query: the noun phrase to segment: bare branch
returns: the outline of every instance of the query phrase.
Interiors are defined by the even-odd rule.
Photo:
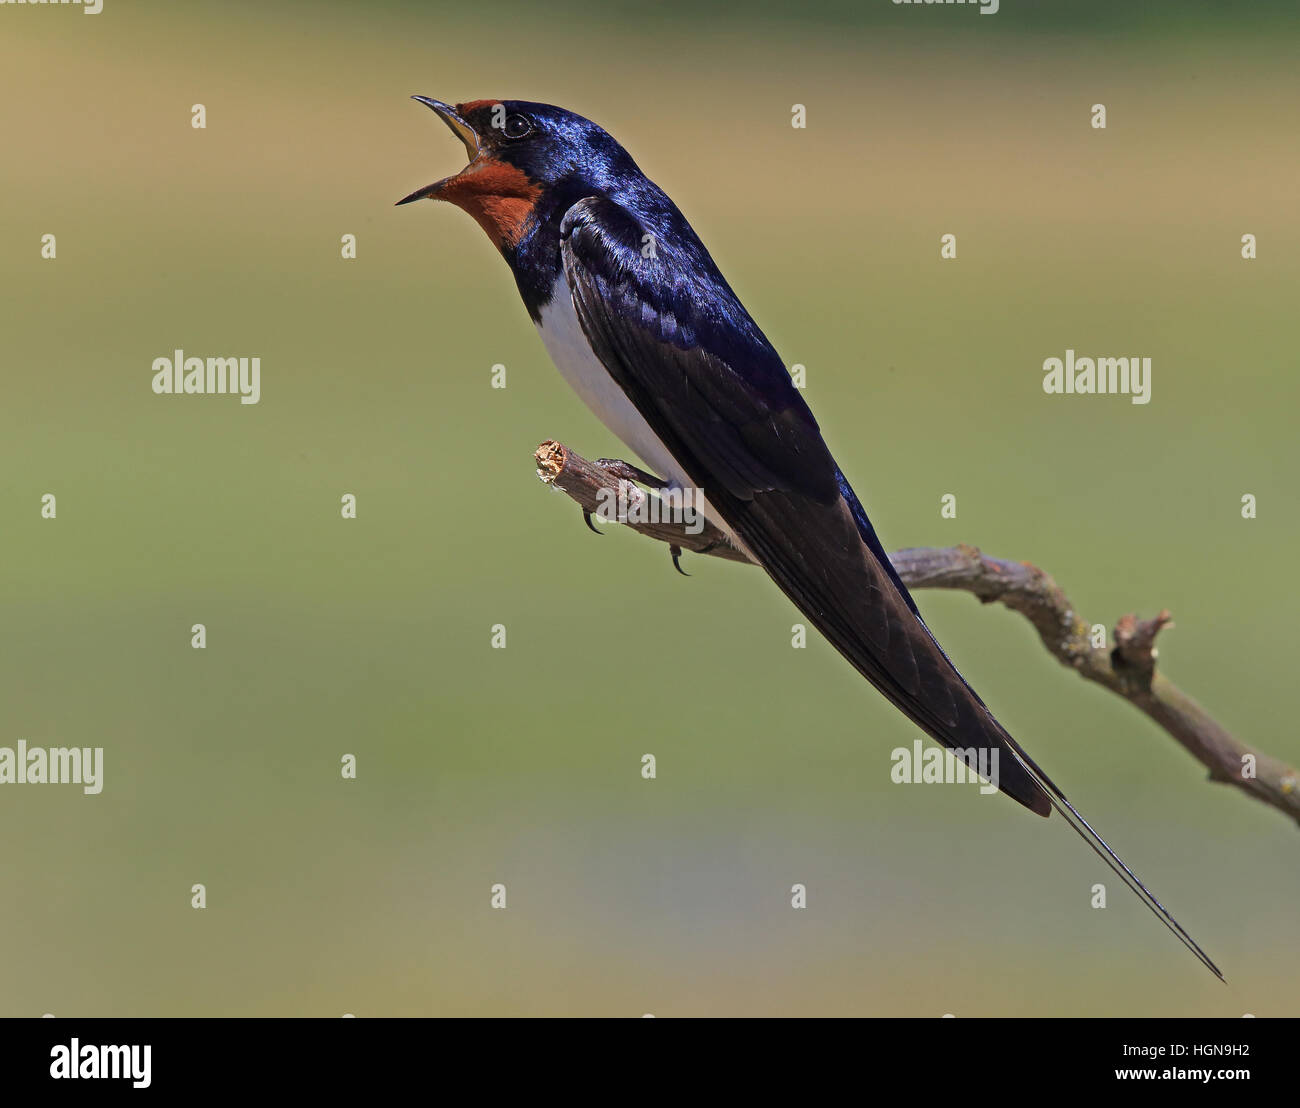
[[[1112,646],[1093,647],[1091,630],[1050,575],[1030,564],[989,557],[970,545],[952,547],[904,549],[889,555],[900,577],[909,588],[943,588],[970,592],[986,603],[996,601],[1024,616],[1034,627],[1047,650],[1063,664],[1128,701],[1167,731],[1183,748],[1209,770],[1209,780],[1232,785],[1300,823],[1300,776],[1295,768],[1243,744],[1216,722],[1201,706],[1156,670],[1158,633],[1173,624],[1166,609],[1148,621],[1127,614],[1115,623]],[[631,470],[622,462],[590,462],[558,442],[547,440],[535,452],[539,478],[564,492],[585,511],[608,519],[611,502],[639,504],[640,490],[625,476]],[[695,535],[680,521],[639,522],[637,512],[617,521],[644,535],[683,550],[748,563],[746,554],[729,544],[724,534],[708,523]]]

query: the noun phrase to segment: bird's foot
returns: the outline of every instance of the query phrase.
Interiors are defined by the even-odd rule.
[[[669,486],[668,482],[634,466],[622,460],[605,458],[597,460],[593,463],[613,476],[624,480],[637,482],[653,488],[661,488]]]

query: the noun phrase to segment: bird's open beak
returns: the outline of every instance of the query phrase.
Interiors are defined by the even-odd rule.
[[[411,98],[431,108],[446,123],[449,128],[464,144],[471,163],[476,159],[480,151],[478,134],[456,111],[453,107],[439,101],[423,96],[416,95]],[[461,174],[454,174],[417,190],[397,202],[397,206],[426,198],[437,198],[440,191],[448,182]]]

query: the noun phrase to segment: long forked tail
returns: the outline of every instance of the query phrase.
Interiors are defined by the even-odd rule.
[[[1116,875],[1180,941],[1221,981],[1225,981],[1222,973],[1205,952],[1079,812],[1049,777],[1010,735],[971,686],[965,680],[925,624],[915,604],[880,543],[863,508],[842,473],[836,472],[841,491],[862,539],[884,569],[929,642],[941,657],[955,679],[978,707],[979,725],[990,728],[982,738],[990,750],[1004,749],[1012,755],[1016,769],[995,782],[1000,789],[1031,810],[1045,816],[1055,809],[1061,816]],[[904,704],[900,704],[906,714],[917,720],[940,743],[950,748],[970,740],[954,741],[954,735],[928,725]],[[888,687],[876,684],[885,694],[898,703]]]
[[[1138,897],[1151,911],[1218,979],[1226,984],[1226,980],[1214,962],[1079,812],[1060,790],[1025,752],[1008,736],[1008,744],[1016,757],[1037,780],[1047,794],[1051,805],[1102,860]]]
[[[723,516],[774,581],[841,654],[890,701],[941,745],[969,756],[983,750],[1000,755],[997,788],[1040,816],[1055,810],[1173,934],[1222,982],[1224,976],[1201,948],[1110,847],[998,721],[955,666],[929,630],[842,473],[835,470],[842,500],[829,506],[807,497],[772,491],[755,493],[747,504],[729,499],[725,492],[712,493]],[[858,546],[849,536],[855,534],[864,546]]]

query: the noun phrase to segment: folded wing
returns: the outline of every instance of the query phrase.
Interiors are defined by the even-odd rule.
[[[1217,969],[1008,734],[957,671],[924,624],[826,446],[815,421],[779,358],[735,297],[697,238],[646,244],[652,237],[627,210],[606,197],[588,197],[567,211],[561,229],[561,258],[575,311],[594,352],[710,504],[795,605],[856,669],[925,732],[973,767],[996,751],[999,789],[1039,815],[1060,811],[1101,857],[1216,975]]]

